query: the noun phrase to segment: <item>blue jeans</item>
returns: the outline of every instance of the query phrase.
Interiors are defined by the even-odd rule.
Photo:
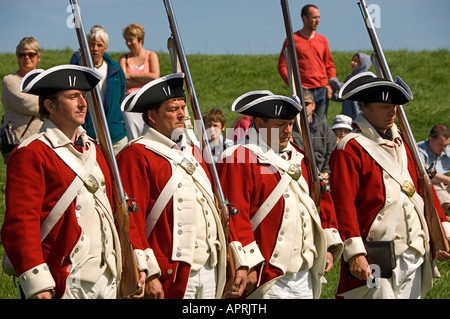
[[[327,120],[327,115],[328,111],[329,103],[327,96],[327,91],[326,87],[320,87],[322,88],[318,88],[308,89],[308,91],[313,95],[315,102],[316,106],[314,112],[321,120],[326,122]]]

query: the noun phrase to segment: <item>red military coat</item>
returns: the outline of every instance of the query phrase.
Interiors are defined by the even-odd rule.
[[[8,161],[6,189],[5,194],[6,208],[5,217],[1,232],[2,243],[15,271],[18,276],[38,266],[46,263],[56,284],[54,298],[60,298],[66,289],[66,280],[71,270],[70,256],[81,236],[82,230],[78,223],[76,215],[76,198],[69,206],[61,218],[42,242],[40,229],[41,225],[54,206],[75,178],[75,173],[59,158],[57,154],[41,141],[35,140],[25,147],[16,148]],[[97,161],[105,178],[105,185],[108,198],[111,199],[112,194],[111,179],[108,167],[100,150],[96,144]],[[42,272],[38,273],[35,269],[35,275],[40,276]],[[74,146],[80,151],[80,147]]]
[[[125,194],[137,204],[139,211],[130,214],[130,229],[129,238],[134,249],[145,251],[152,250],[160,270],[160,275],[159,279],[163,287],[165,299],[183,299],[190,272],[191,265],[186,262],[173,260],[173,239],[174,223],[174,204],[177,208],[181,203],[174,203],[172,196],[164,208],[148,239],[145,232],[146,220],[160,194],[172,175],[172,168],[170,162],[161,155],[139,143],[132,143],[118,154],[117,159]],[[192,147],[192,154],[209,177],[208,171],[205,163],[197,147]],[[151,271],[155,269],[154,265],[150,265]]]
[[[255,241],[265,261],[263,267],[257,267],[259,281],[257,289],[275,278],[283,275],[283,271],[269,263],[278,236],[285,209],[285,202],[282,196],[268,214],[253,232],[250,220],[274,189],[280,180],[280,173],[269,163],[260,161],[254,153],[245,147],[240,146],[228,157],[224,157],[216,164],[224,193],[231,206],[235,207],[240,213],[230,218],[230,242],[237,241],[244,247]],[[320,218],[322,228],[332,230],[337,239],[333,244],[339,244],[340,240],[337,230],[337,221],[335,215],[333,202],[330,193],[323,193],[320,205]],[[305,164],[302,160],[301,165],[302,176],[308,181]],[[300,148],[295,149],[300,152]]]
[[[383,179],[383,170],[363,147],[355,139],[350,139],[345,145],[344,150],[338,149],[334,150],[329,161],[331,172],[330,183],[332,195],[336,210],[336,215],[338,219],[340,234],[344,242],[350,238],[367,238],[368,234],[373,222],[382,208],[384,207],[386,200],[386,196],[385,185]],[[341,260],[341,271],[339,284],[336,293],[337,295],[361,286],[365,285],[366,281],[348,277],[345,270],[344,263],[344,257]],[[418,183],[418,179],[413,160],[409,149],[405,145],[408,163],[408,170],[417,191],[420,196],[423,194]],[[439,213],[442,222],[447,221],[442,210],[434,190],[433,193],[434,204]]]

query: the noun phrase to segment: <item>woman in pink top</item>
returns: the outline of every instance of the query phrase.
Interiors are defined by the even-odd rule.
[[[149,82],[160,77],[160,69],[158,56],[154,51],[146,50],[143,47],[145,33],[144,29],[140,24],[132,23],[125,27],[123,34],[126,44],[130,51],[129,53],[122,55],[119,59],[119,63],[121,66],[125,75],[126,81],[126,89],[125,96],[129,95],[132,92],[139,89],[144,85]],[[141,135],[144,122],[139,114],[130,112],[121,112],[124,116],[127,133],[129,140],[139,137]]]
[[[126,96],[133,91],[138,89],[150,81],[160,77],[159,59],[156,53],[152,51],[146,50],[143,47],[145,33],[143,27],[138,24],[132,23],[123,30],[123,34],[126,44],[130,51],[130,52],[121,56],[119,62],[125,74],[126,80]]]

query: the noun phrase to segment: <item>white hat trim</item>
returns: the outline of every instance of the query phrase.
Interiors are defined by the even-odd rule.
[[[281,95],[275,95],[271,94],[273,95],[261,97],[247,104],[235,112],[241,113],[259,103],[263,102],[267,100],[278,99],[283,100],[294,105],[300,112],[302,109],[301,105],[299,105],[297,101],[291,98],[286,97]],[[281,112],[281,109],[278,111]]]
[[[231,110],[234,112],[238,112],[239,114],[239,110],[236,110],[236,107],[239,102],[246,97],[251,95],[260,94],[265,94],[271,96],[274,94],[271,91],[267,90],[257,90],[255,91],[251,91],[244,94],[238,97],[233,103],[231,107]],[[242,107],[241,109],[243,109]],[[247,109],[246,107],[245,109]]]

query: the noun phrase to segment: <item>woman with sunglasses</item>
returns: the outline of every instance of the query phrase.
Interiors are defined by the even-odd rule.
[[[10,154],[14,147],[30,136],[39,131],[42,121],[38,113],[39,108],[38,103],[38,97],[20,92],[19,88],[23,77],[32,70],[36,69],[41,58],[41,49],[37,40],[32,37],[25,37],[20,42],[16,48],[16,54],[18,61],[19,69],[15,72],[4,77],[2,81],[2,87],[1,100],[4,110],[0,133],[0,144],[3,157],[6,164]]]

